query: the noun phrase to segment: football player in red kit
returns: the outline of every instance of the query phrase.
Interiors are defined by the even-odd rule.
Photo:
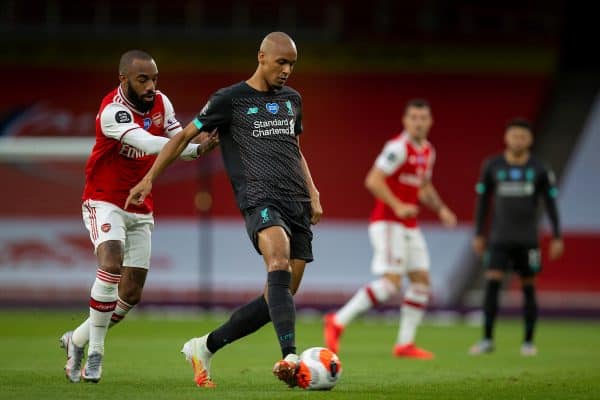
[[[375,198],[375,206],[370,217],[369,234],[374,252],[371,269],[378,278],[357,291],[353,297],[338,311],[325,316],[324,334],[326,345],[336,353],[339,349],[339,340],[345,328],[356,316],[385,301],[400,290],[403,276],[408,275],[410,284],[405,290],[403,303],[401,308],[400,327],[393,353],[396,357],[431,359],[433,354],[415,346],[414,341],[417,328],[421,321],[430,296],[429,261],[427,246],[417,223],[418,205],[419,201],[434,211],[446,226],[453,227],[456,223],[456,216],[441,200],[431,181],[432,171],[435,159],[434,147],[426,139],[433,121],[429,104],[423,100],[414,99],[407,104],[403,118],[404,132],[387,142],[367,176],[365,184]]]
[[[131,50],[122,55],[119,66],[120,85],[105,96],[101,104],[96,120],[96,142],[86,166],[86,177],[82,207],[83,219],[95,249],[98,265],[89,301],[89,318],[72,331],[66,332],[59,341],[67,353],[66,376],[72,382],[86,381],[97,382],[101,379],[105,336],[109,327],[121,321],[125,316],[140,300],[149,266],[151,247],[151,232],[154,224],[152,196],[148,196],[143,203],[124,209],[129,190],[143,177],[153,164],[157,154],[173,135],[182,129],[169,99],[156,89],[158,70],[155,62],[149,54],[138,50]],[[181,159],[194,159],[211,149],[217,144],[216,135],[205,133],[198,144],[189,144],[181,155]],[[88,344],[88,358],[83,369],[84,347]]]

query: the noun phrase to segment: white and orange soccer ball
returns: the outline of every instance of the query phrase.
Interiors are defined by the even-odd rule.
[[[309,390],[331,390],[338,382],[342,372],[342,365],[340,360],[337,355],[327,348],[321,347],[313,347],[304,351],[300,356],[300,364],[297,376],[297,382],[299,387]]]

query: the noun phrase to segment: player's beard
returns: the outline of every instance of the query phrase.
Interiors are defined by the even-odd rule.
[[[149,102],[145,100],[140,96],[128,85],[127,88],[127,93],[126,93],[128,100],[132,102],[137,110],[143,113],[147,112],[153,107],[155,98]]]

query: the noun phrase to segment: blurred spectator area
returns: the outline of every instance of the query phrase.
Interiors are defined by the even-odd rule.
[[[23,61],[39,63],[58,62],[73,59],[105,65],[106,60],[97,57],[99,53],[117,54],[128,46],[151,48],[161,47],[166,59],[210,68],[216,65],[245,70],[246,64],[239,62],[267,31],[280,30],[290,33],[299,42],[303,64],[316,68],[358,69],[365,64],[371,68],[444,70],[469,67],[473,70],[551,70],[563,25],[564,1],[505,2],[447,1],[402,2],[389,0],[376,0],[372,2],[297,0],[283,2],[268,0],[223,0],[219,1],[187,0],[132,0],[128,1],[106,0],[85,1],[65,0],[2,0],[0,11],[0,38],[4,51],[0,59],[13,63]],[[104,47],[94,42],[107,42]]]
[[[41,33],[63,35],[75,33],[93,33],[113,36],[138,32],[147,35],[210,35],[217,38],[246,37],[250,31],[263,32],[277,26],[287,27],[299,35],[342,40],[383,37],[390,40],[427,37],[434,39],[476,39],[481,41],[525,39],[543,41],[552,41],[557,39],[562,24],[563,1],[492,2],[431,0],[420,2],[402,2],[390,0],[376,0],[372,2],[297,0],[283,2],[270,0],[222,0],[217,2],[202,0],[132,0],[128,1],[110,0],[81,1],[67,0],[2,0],[1,29],[18,34]]]

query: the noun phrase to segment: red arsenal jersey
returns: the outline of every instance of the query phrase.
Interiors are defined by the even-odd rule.
[[[86,181],[83,196],[84,201],[89,199],[109,202],[123,209],[130,189],[138,183],[151,167],[157,155],[149,155],[138,149],[123,142],[124,137],[135,130],[142,129],[153,135],[160,136],[166,135],[171,136],[181,130],[181,124],[176,120],[173,107],[167,97],[160,92],[156,91],[155,101],[151,110],[145,113],[136,110],[134,106],[125,96],[120,86],[105,96],[101,104],[96,120],[96,142],[86,166]],[[130,205],[126,211],[145,214],[153,211],[153,195],[149,194],[142,205]]]
[[[391,191],[401,202],[417,205],[419,189],[425,181],[431,179],[435,156],[434,147],[426,140],[419,145],[412,141],[408,133],[403,133],[386,143],[382,151],[376,160],[375,166],[387,174],[386,182]],[[370,218],[370,222],[381,221],[394,221],[399,222],[409,228],[417,227],[417,217],[401,218],[397,217],[392,209],[381,200],[376,198],[375,205]]]

